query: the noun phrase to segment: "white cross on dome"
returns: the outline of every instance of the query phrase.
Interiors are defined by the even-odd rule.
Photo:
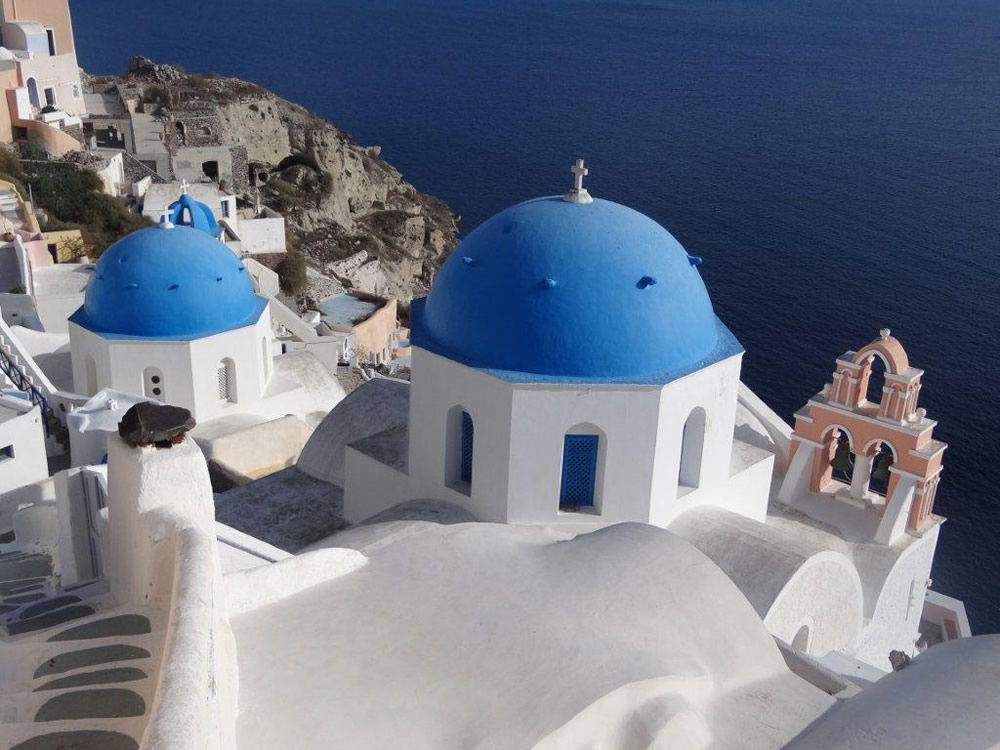
[[[574,185],[572,189],[564,195],[564,201],[582,204],[592,203],[593,200],[589,193],[583,186],[583,178],[590,173],[586,167],[583,159],[577,159],[575,163],[570,169],[574,176]]]

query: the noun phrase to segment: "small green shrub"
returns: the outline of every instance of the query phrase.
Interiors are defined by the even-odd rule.
[[[297,250],[289,249],[285,257],[278,265],[275,270],[278,275],[281,289],[284,293],[293,296],[297,294],[304,289],[307,283],[306,266],[304,256]]]

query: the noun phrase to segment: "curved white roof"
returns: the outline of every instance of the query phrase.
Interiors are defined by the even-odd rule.
[[[832,704],[834,699],[791,674],[759,617],[722,571],[685,541],[667,531],[643,524],[620,524],[574,538],[552,529],[474,523],[445,526],[419,524],[412,534],[398,533],[361,549],[370,561],[355,571],[233,619],[240,674],[240,713],[236,737],[241,750],[283,747],[399,747],[424,748],[493,747],[706,747],[775,748],[786,743]]]
[[[299,469],[314,478],[342,486],[344,481],[344,456],[346,445],[407,422],[409,405],[409,384],[384,378],[376,378],[363,384],[343,398],[329,414],[321,421],[304,447],[296,464]]]

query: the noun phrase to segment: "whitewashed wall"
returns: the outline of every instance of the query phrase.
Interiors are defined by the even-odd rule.
[[[0,449],[11,447],[15,455],[11,458],[0,457],[0,494],[48,477],[44,430],[40,409],[26,401],[10,397],[0,397]]]
[[[162,371],[163,400],[168,403],[189,409],[198,421],[204,421],[231,411],[253,412],[259,409],[267,382],[272,375],[271,348],[273,337],[269,313],[265,310],[256,324],[188,341],[115,339],[101,337],[73,323],[69,323],[75,390],[89,397],[102,388],[155,397],[145,392],[144,371],[150,366]],[[217,366],[223,358],[232,359],[235,370],[235,402],[225,402],[218,397]],[[87,356],[94,357],[96,384],[88,382]]]

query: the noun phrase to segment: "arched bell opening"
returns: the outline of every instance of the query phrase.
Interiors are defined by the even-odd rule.
[[[830,463],[832,470],[831,479],[851,485],[854,477],[854,471],[856,458],[852,448],[850,436],[842,429],[836,439],[836,448]]]

